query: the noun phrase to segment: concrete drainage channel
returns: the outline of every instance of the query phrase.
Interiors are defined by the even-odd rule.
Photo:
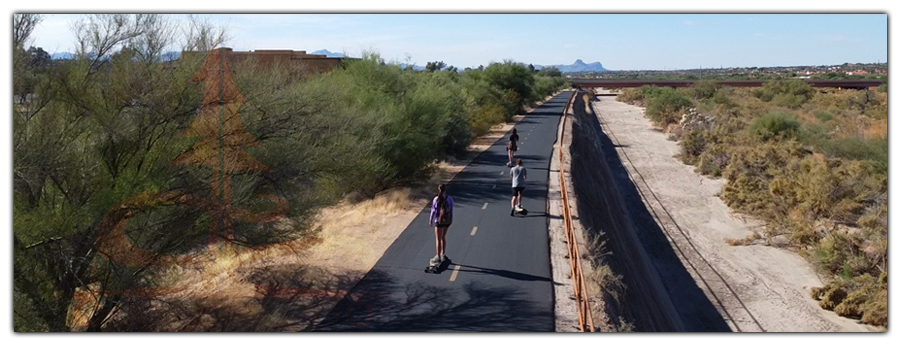
[[[706,331],[702,328],[686,327],[675,307],[666,286],[662,281],[640,240],[639,233],[621,193],[623,187],[627,189],[630,182],[626,174],[623,180],[621,172],[614,172],[608,162],[617,162],[609,157],[609,148],[615,154],[615,148],[603,132],[595,114],[590,108],[586,109],[583,93],[579,92],[572,107],[575,117],[571,119],[571,144],[569,148],[573,189],[568,191],[575,194],[575,212],[585,231],[588,240],[595,238],[601,231],[605,233],[606,247],[613,253],[607,260],[615,273],[621,275],[627,291],[620,296],[618,305],[606,303],[606,310],[611,317],[618,316],[633,323],[636,331]]]

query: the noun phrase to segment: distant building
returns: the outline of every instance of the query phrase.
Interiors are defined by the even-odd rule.
[[[334,58],[323,55],[315,55],[307,54],[306,51],[282,50],[265,50],[243,51],[234,51],[230,48],[218,48],[226,57],[227,62],[232,65],[252,60],[262,68],[267,70],[278,66],[286,68],[296,74],[329,72],[333,70],[342,62],[342,58]],[[182,52],[182,58],[189,57],[196,55],[206,55],[208,52],[188,51]]]

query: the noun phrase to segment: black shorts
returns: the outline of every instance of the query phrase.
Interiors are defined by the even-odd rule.
[[[450,224],[436,224],[436,228],[446,228],[450,226]]]
[[[514,198],[515,197],[519,195],[524,191],[524,187],[522,186],[518,187],[516,187],[512,188],[512,192]]]
[[[517,151],[517,146],[513,145],[514,146],[507,146],[507,150],[510,150],[514,152]]]

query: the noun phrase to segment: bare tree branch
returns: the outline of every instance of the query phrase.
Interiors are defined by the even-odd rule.
[[[231,39],[228,33],[227,27],[220,25],[216,25],[206,18],[197,17],[191,14],[188,20],[187,28],[183,29],[184,41],[182,47],[183,51],[208,51],[221,46]]]
[[[26,42],[32,33],[37,24],[43,20],[43,16],[38,14],[14,14],[13,35],[13,47],[16,48],[24,47]]]

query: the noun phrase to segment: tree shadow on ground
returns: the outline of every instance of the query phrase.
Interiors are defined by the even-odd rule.
[[[552,312],[536,313],[532,302],[525,300],[522,292],[510,287],[492,287],[469,283],[458,286],[442,287],[427,286],[421,283],[399,285],[387,274],[376,268],[372,270],[360,284],[329,313],[313,331],[378,331],[401,332],[445,331],[553,331]]]
[[[186,294],[165,295],[125,298],[119,309],[104,326],[102,331],[118,331],[141,332],[156,331],[179,332],[263,332],[304,331],[309,330],[320,320],[341,300],[357,281],[360,275],[332,275],[320,269],[297,264],[239,270],[241,281],[248,288],[236,293],[232,291],[220,295],[215,292],[204,294],[196,291]]]

